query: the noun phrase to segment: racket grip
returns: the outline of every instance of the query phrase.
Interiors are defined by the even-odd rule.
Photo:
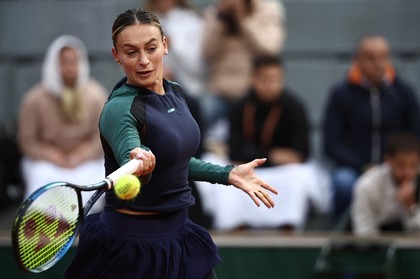
[[[115,171],[109,175],[107,177],[108,181],[109,179],[111,183],[110,187],[113,187],[117,180],[123,175],[129,174],[133,174],[143,162],[141,160],[135,159],[133,159],[128,162]]]

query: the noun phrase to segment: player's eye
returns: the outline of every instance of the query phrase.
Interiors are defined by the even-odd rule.
[[[157,47],[149,47],[148,50],[149,53],[152,53],[156,51]]]

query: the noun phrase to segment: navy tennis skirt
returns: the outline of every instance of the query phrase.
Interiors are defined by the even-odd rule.
[[[177,212],[144,216],[136,216],[118,213],[113,211],[92,214],[87,217],[80,233],[79,242],[75,257],[65,274],[65,278],[100,278],[133,279],[137,278],[158,279],[198,279],[203,278],[211,272],[215,265],[221,262],[217,248],[207,231],[188,219],[188,209],[184,209]]]

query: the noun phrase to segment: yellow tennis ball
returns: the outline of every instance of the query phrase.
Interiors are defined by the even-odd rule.
[[[140,191],[141,185],[140,180],[134,175],[128,174],[130,175],[124,175],[120,177],[114,187],[114,191],[117,197],[124,200],[130,200],[136,197]]]

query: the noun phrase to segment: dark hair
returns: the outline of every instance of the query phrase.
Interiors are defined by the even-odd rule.
[[[163,39],[163,32],[162,27],[157,17],[152,13],[143,9],[139,8],[134,9],[130,9],[118,15],[113,24],[112,29],[112,40],[115,47],[118,34],[125,28],[132,25],[139,24],[151,25],[158,28]]]
[[[396,155],[398,153],[415,153],[420,154],[420,145],[419,140],[414,134],[410,133],[406,132],[408,133],[399,133],[390,135],[387,140],[387,146],[386,151],[387,155],[392,156]]]
[[[260,56],[256,56],[253,61],[253,70],[255,71],[263,67],[270,66],[277,66],[282,68],[283,66],[283,62],[282,58],[278,55],[258,55]]]

